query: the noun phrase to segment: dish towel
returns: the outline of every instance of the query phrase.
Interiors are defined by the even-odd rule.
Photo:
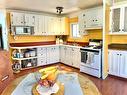
[[[82,88],[81,90],[80,84],[78,79],[78,75],[75,73],[73,74],[59,74],[58,77],[58,81],[59,81],[64,84],[64,86],[65,90],[64,95],[83,95]]]

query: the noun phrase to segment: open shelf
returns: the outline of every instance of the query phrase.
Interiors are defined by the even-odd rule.
[[[32,57],[24,58],[14,58],[12,57],[13,60],[24,60],[37,58],[37,55],[36,57]]]

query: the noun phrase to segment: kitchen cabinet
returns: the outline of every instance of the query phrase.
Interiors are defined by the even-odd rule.
[[[81,58],[80,49],[78,48],[72,48],[72,56],[73,54],[72,59],[72,66],[79,68],[80,66]]]
[[[37,23],[38,21],[38,30],[36,34],[37,35],[46,35],[45,26],[45,16],[41,15],[39,15],[38,19]]]
[[[23,26],[24,24],[24,13],[11,12],[10,14],[11,18],[11,25],[14,26]]]
[[[25,26],[35,26],[35,15],[33,14],[25,14],[24,18],[25,16],[25,21],[24,22]]]
[[[65,63],[65,59],[66,55],[65,48],[66,50],[65,46],[60,46],[60,62]]]
[[[79,68],[79,66],[81,59],[80,48],[71,47],[65,46],[60,46],[60,61],[65,64],[78,68]]]
[[[41,66],[46,65],[47,61],[46,59],[47,57],[47,52],[45,47],[39,47],[41,48],[37,48],[37,56],[38,56],[37,60],[38,66]]]
[[[109,56],[108,54],[109,62],[109,74],[110,74],[121,77],[127,78],[127,51],[123,51],[113,50],[109,50]]]
[[[79,33],[82,35],[87,35],[87,30],[96,29],[102,29],[103,25],[103,8],[101,7],[97,7],[93,8],[87,9],[81,12],[79,16]]]
[[[33,14],[29,14],[17,12],[12,12],[10,13],[11,17],[11,25],[14,26],[34,26],[35,24],[35,15]]]
[[[115,34],[113,35],[117,34],[115,35],[127,34],[127,6],[121,5],[117,6],[114,6],[110,8],[111,12],[110,10],[110,34]]]
[[[68,35],[69,33],[68,28],[69,30],[68,26],[69,22],[67,21],[69,21],[67,17],[59,17],[44,15],[31,14],[33,13],[29,14],[24,12],[25,13],[21,12],[10,12],[11,20],[11,26],[24,26],[22,27],[29,26],[33,26],[34,28],[34,35],[41,35],[39,36],[44,35]]]
[[[47,47],[47,64],[51,64],[54,63],[59,62],[59,47],[58,46],[55,46],[51,47]]]

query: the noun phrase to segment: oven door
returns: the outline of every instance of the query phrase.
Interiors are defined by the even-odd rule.
[[[92,68],[99,69],[100,67],[101,60],[101,56],[99,52],[100,51],[86,50],[81,50],[81,64],[82,66],[86,66]]]

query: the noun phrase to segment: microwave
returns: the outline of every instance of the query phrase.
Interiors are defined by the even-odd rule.
[[[32,26],[28,26],[24,27],[20,26],[14,26],[13,25],[12,30],[13,35],[32,35],[34,32],[34,27]]]

